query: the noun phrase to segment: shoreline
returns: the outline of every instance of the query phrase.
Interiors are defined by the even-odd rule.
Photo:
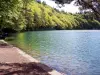
[[[10,46],[15,50],[16,50],[19,55],[21,55],[21,57],[23,57],[27,60],[28,60],[29,63],[33,63],[42,64],[42,65],[40,65],[38,66],[45,70],[49,69],[50,70],[51,70],[51,68],[48,66],[44,64],[43,64],[42,63],[31,56],[20,49],[19,48],[12,45],[11,45],[5,41],[4,40],[0,40],[0,42],[2,42],[8,45],[9,46]],[[57,71],[52,69],[53,70],[51,71],[49,71],[48,74],[53,75],[65,75],[63,74],[62,74]],[[4,63],[11,64],[13,62],[2,62]],[[19,62],[18,62],[16,63],[21,63]],[[25,63],[27,63],[26,61]]]
[[[32,32],[38,32],[43,31],[41,32],[50,31],[66,31],[73,32],[71,31],[82,32],[100,32],[100,30],[40,30],[36,31],[29,31],[17,32],[15,33],[19,33]]]

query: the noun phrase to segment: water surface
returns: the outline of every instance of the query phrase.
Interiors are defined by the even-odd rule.
[[[19,47],[23,49],[23,50],[31,55],[35,58],[41,61],[41,62],[46,64],[54,69],[55,69],[60,72],[62,72],[68,75],[100,75],[100,31],[69,31],[65,30],[63,31],[37,31],[29,32],[19,33],[15,35],[14,34],[15,38],[13,41],[8,41],[13,44],[14,44]]]

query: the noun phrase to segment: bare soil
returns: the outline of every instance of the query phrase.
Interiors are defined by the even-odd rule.
[[[20,54],[18,52],[16,48],[8,44],[1,41],[0,42],[0,75],[51,75],[47,73],[52,71],[52,69],[51,68],[43,64],[38,62],[39,63],[35,62],[31,62],[26,58],[24,57]]]

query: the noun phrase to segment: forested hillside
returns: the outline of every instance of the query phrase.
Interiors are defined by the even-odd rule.
[[[56,9],[52,8],[49,6],[44,3],[46,2],[40,3],[33,0],[28,0],[28,2],[24,0],[19,0],[18,4],[17,1],[17,0],[14,1],[16,2],[11,2],[4,0],[5,1],[1,1],[0,4],[1,8],[0,6],[0,30],[3,31],[23,31],[34,30],[38,30],[43,29],[41,30],[54,29],[100,29],[100,23],[96,18],[93,13],[77,14],[73,14],[62,12],[57,11]]]

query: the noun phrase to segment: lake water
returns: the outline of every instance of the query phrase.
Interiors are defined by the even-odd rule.
[[[19,33],[15,35],[15,39],[11,41],[8,41],[12,44],[14,44],[25,51],[26,52],[35,58],[39,60],[43,63],[44,63],[49,66],[58,71],[66,74],[67,75],[100,75],[100,31],[76,31],[74,30],[70,31],[64,30],[62,31],[37,31],[29,32]]]

